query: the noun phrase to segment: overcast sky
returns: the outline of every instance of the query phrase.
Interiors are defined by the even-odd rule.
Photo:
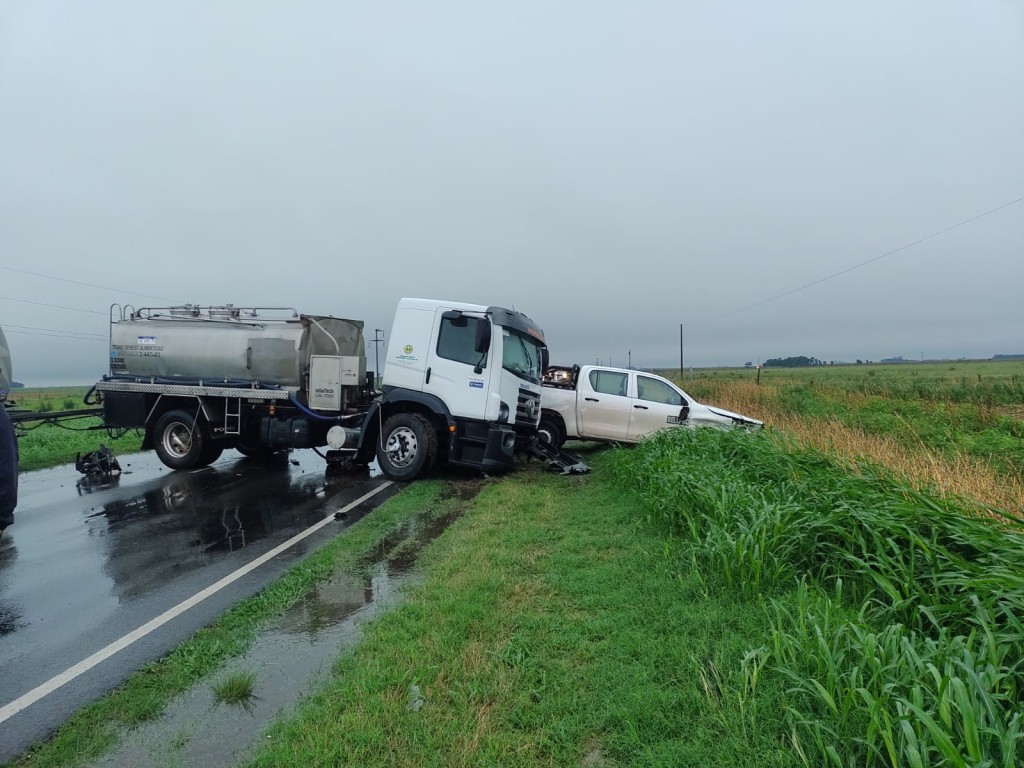
[[[1014,0],[870,2],[402,2],[61,2],[0,0],[0,320],[13,352],[15,378],[30,385],[88,383],[106,372],[108,307],[114,302],[157,307],[176,302],[279,306],[358,319],[389,334],[394,305],[402,295],[441,298],[520,308],[545,328],[554,362],[633,362],[634,366],[679,365],[679,325],[684,324],[686,365],[729,365],[797,354],[832,360],[988,356],[1024,352],[1024,201],[897,253],[877,257],[1024,196],[1024,5]],[[780,299],[761,302],[872,259],[877,261]]]

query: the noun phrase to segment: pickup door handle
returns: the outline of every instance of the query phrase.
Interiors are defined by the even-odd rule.
[[[585,401],[592,402],[599,402],[598,398],[584,397]]]
[[[637,404],[633,406],[634,408],[639,409],[647,410],[650,409],[646,406],[645,406]]]

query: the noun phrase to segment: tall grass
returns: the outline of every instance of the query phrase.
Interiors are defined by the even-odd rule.
[[[882,403],[862,395],[845,394],[840,401],[827,401],[823,390],[810,391],[804,384],[756,384],[752,379],[704,378],[693,390],[693,395],[731,410],[755,416],[795,437],[800,442],[851,462],[867,459],[941,492],[975,499],[984,504],[1024,514],[1024,431],[1018,439],[1015,430],[1024,430],[1024,423],[1004,416],[955,416],[966,411],[978,412],[977,408],[901,402]],[[987,430],[994,422],[1001,425],[998,430]]]
[[[772,434],[725,433],[712,430],[671,430],[616,458],[616,475],[634,491],[650,518],[683,542],[685,552],[708,585],[756,600],[769,600],[775,623],[767,668],[791,681],[789,714],[793,745],[809,765],[1015,765],[1024,759],[1019,703],[1024,689],[1024,529],[1018,519],[988,517],[975,502],[953,500],[916,489],[872,465],[840,466],[823,454]]]

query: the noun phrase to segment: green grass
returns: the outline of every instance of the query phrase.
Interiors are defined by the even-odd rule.
[[[260,697],[255,696],[256,673],[252,671],[236,671],[213,683],[211,689],[215,702],[239,707],[251,712],[255,701]]]
[[[88,407],[84,402],[84,398],[89,389],[88,385],[79,387],[54,387],[24,388],[13,390],[9,393],[9,399],[17,408],[42,413],[54,411],[78,409]]]
[[[998,472],[1015,478],[1024,474],[1024,361],[1016,362],[933,363],[878,366],[824,366],[811,368],[762,370],[761,384],[773,407],[793,416],[835,421],[874,434],[887,436],[912,449],[921,447],[949,458],[963,454],[983,461]],[[685,386],[696,398],[714,402],[731,382],[754,381],[757,371],[727,369],[700,371],[686,376]]]
[[[117,456],[138,452],[141,448],[142,436],[134,431],[118,430],[112,434],[103,429],[95,429],[103,423],[99,417],[83,417],[62,421],[58,424],[40,424],[36,422],[26,422],[18,426],[19,438],[19,471],[31,471],[73,462],[77,455],[97,450],[101,444],[110,447]],[[82,402],[88,387],[30,388],[15,390],[11,396],[17,409],[42,413],[91,407]]]
[[[801,451],[768,433],[746,435],[705,430],[665,432],[618,461],[617,475],[641,500],[651,522],[664,528],[682,561],[689,560],[712,594],[742,595],[748,600],[772,605],[772,639],[754,652],[766,654],[765,678],[781,676],[788,684],[786,711],[793,738],[807,765],[1018,765],[1024,758],[1024,725],[1018,708],[1024,685],[1024,528],[1018,520],[998,522],[968,503],[943,500],[915,490],[877,468],[862,464],[853,473],[810,451]]]
[[[583,479],[552,476],[539,470],[520,472],[485,488],[468,511],[425,554],[426,580],[399,608],[368,626],[363,642],[337,662],[332,679],[291,717],[274,727],[252,766],[446,766],[469,765],[534,766],[568,765],[793,766],[800,762],[785,742],[782,680],[759,679],[759,658],[747,650],[770,637],[771,617],[758,605],[725,594],[709,600],[701,581],[664,558],[664,535],[637,518],[632,498],[610,479],[606,458],[595,457],[595,474]]]
[[[1024,401],[1024,360],[1018,361],[960,361],[890,364],[821,366],[801,368],[765,368],[760,371],[760,381],[765,384],[822,386],[847,392],[878,396],[900,400],[922,400],[973,404],[991,407],[999,405],[1021,405]],[[697,396],[702,381],[721,380],[757,379],[757,369],[703,369],[686,373],[683,387]],[[677,378],[678,370],[665,372],[671,378]]]
[[[113,439],[105,430],[88,429],[89,427],[102,424],[101,420],[94,416],[64,422],[60,425],[45,425],[34,427],[30,424],[18,441],[20,471],[31,471],[73,462],[79,452],[83,454],[97,450],[102,444],[110,447],[117,456],[140,452],[142,437],[133,431]]]

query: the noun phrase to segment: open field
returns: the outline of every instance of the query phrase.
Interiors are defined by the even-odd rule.
[[[26,472],[74,461],[77,454],[94,451],[102,444],[112,448],[116,455],[138,452],[142,438],[133,431],[112,438],[105,430],[93,428],[103,423],[98,417],[83,417],[46,425],[29,422],[19,425],[19,469]],[[82,401],[89,387],[28,388],[14,390],[10,397],[17,409],[45,413],[90,407]]]
[[[765,368],[760,371],[760,383],[786,386],[801,385],[835,389],[846,392],[906,400],[920,399],[938,402],[967,403],[986,406],[1008,405],[1024,408],[1024,360],[1018,361],[958,361],[914,363],[822,366],[799,368]],[[684,378],[688,388],[693,381],[724,380],[757,381],[757,369],[727,368],[687,371]],[[670,369],[666,372],[677,380],[678,372]]]
[[[824,366],[811,368],[762,370],[759,385],[756,370],[712,369],[686,373],[682,386],[697,399],[754,416],[807,444],[851,460],[868,459],[924,481],[941,492],[963,495],[1018,513],[1024,511],[1024,393],[1018,393],[1024,373],[1024,363],[908,364],[882,366]],[[990,405],[995,391],[1003,401]],[[678,382],[677,371],[663,372]]]
[[[37,412],[47,412],[77,409],[87,407],[82,401],[89,388],[85,386],[80,387],[57,387],[23,388],[11,391],[8,398],[17,408]]]

